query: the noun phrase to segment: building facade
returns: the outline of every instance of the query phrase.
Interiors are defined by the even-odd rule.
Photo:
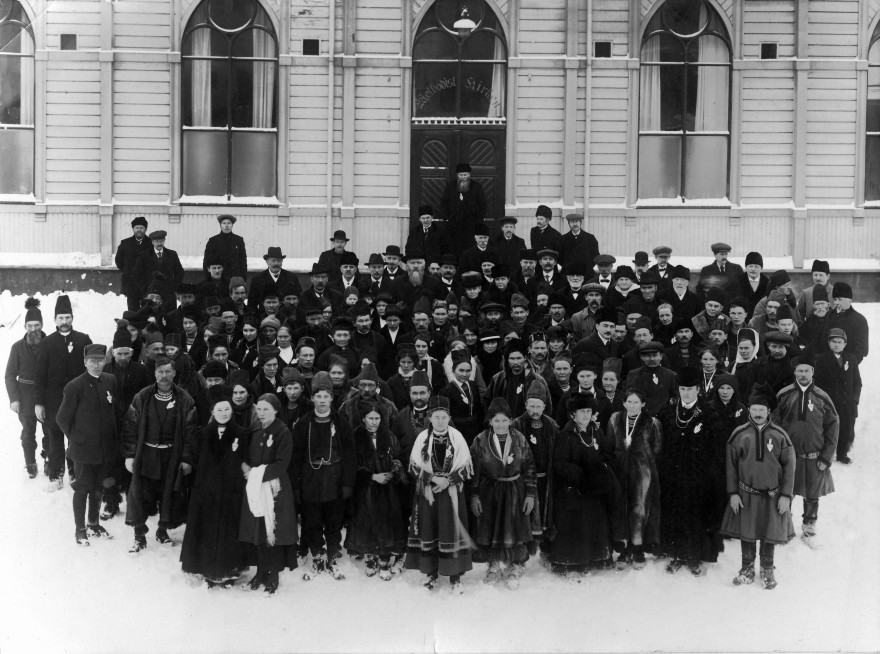
[[[468,161],[487,192],[489,218],[518,215],[520,234],[531,226],[537,204],[551,205],[559,228],[566,213],[580,211],[605,252],[628,253],[664,242],[681,255],[704,255],[711,241],[735,242],[739,254],[755,249],[770,257],[792,257],[795,267],[812,258],[880,259],[880,4],[880,0],[44,0],[0,0],[0,220],[4,225],[1,253],[99,252],[105,265],[136,214],[169,231],[169,245],[183,255],[199,255],[219,213],[235,213],[253,257],[277,244],[291,257],[315,257],[336,228],[346,229],[358,253],[381,251],[387,243],[403,241],[419,204],[437,204],[457,162]]]

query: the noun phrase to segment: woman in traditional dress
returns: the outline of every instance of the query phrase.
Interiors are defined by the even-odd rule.
[[[233,415],[233,421],[249,435],[259,429],[260,423],[254,404],[254,399],[252,385],[247,371],[239,370],[229,374],[229,383],[231,392]]]
[[[535,511],[536,481],[535,464],[531,449],[523,434],[511,426],[512,417],[506,399],[497,396],[490,404],[487,415],[491,426],[479,434],[470,447],[475,474],[469,483],[472,495],[470,503],[476,522],[473,531],[479,559],[489,561],[485,582],[493,583],[503,576],[509,589],[517,587],[526,562],[538,548],[531,532],[541,533],[541,518]]]
[[[249,433],[234,422],[230,386],[220,385],[208,389],[208,396],[211,407],[211,419],[201,433],[199,453],[195,470],[195,478],[180,559],[184,572],[203,575],[209,587],[221,586],[230,587],[242,571],[248,567],[239,538],[242,500],[245,486],[241,467],[248,448]]]
[[[246,461],[241,464],[241,469],[247,482],[242,505],[239,540],[256,548],[257,571],[249,585],[253,591],[264,585],[266,593],[273,594],[278,588],[280,570],[296,568],[297,520],[292,487],[287,472],[293,449],[292,433],[280,419],[281,405],[274,393],[266,393],[259,397],[256,407],[261,426],[251,438]]]
[[[472,543],[468,530],[467,503],[464,492],[464,484],[473,474],[471,455],[464,438],[459,431],[449,426],[450,412],[448,399],[442,396],[431,397],[428,408],[431,425],[417,436],[410,458],[410,472],[415,478],[415,493],[413,511],[410,523],[405,568],[419,570],[428,576],[425,586],[430,590],[436,586],[439,575],[448,576],[454,593],[462,593],[461,575],[472,568]]]
[[[357,469],[354,496],[354,510],[346,535],[345,547],[350,553],[365,556],[366,576],[378,575],[384,581],[390,580],[392,575],[392,556],[400,556],[405,552],[406,532],[396,486],[402,482],[405,473],[399,458],[399,445],[396,438],[382,421],[378,403],[374,400],[362,400],[357,405],[363,423],[354,430]]]
[[[477,384],[472,379],[473,358],[467,348],[452,351],[454,379],[438,392],[449,399],[452,418],[457,428],[464,436],[468,446],[472,444],[478,433],[482,430],[484,421],[483,402]]]

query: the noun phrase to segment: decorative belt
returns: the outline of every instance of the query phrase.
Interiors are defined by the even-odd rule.
[[[505,482],[512,482],[520,478],[521,474],[517,474],[517,475],[511,477],[501,478],[497,478],[496,481]]]
[[[319,459],[321,460],[310,461],[312,468],[316,470],[321,467],[330,466],[334,464],[339,463],[339,460],[331,460]]]
[[[167,449],[173,447],[173,443],[152,443],[146,442],[145,445],[152,448],[157,449]]]
[[[536,477],[539,478],[543,478],[547,476],[547,474],[546,472],[542,472],[540,473],[536,473]]]
[[[738,485],[740,489],[749,493],[759,495],[767,495],[771,497],[776,496],[779,492],[779,487],[772,489],[766,490],[762,490],[756,489],[740,481]]]
[[[809,452],[811,453],[807,453],[799,455],[800,458],[807,459],[818,459],[819,457],[819,453],[817,452]]]

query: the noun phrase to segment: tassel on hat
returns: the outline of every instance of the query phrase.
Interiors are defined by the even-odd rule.
[[[25,319],[25,323],[32,322],[38,322],[43,324],[43,318],[40,309],[40,300],[33,297],[26,298],[25,305],[24,304],[26,310]]]
[[[132,345],[132,340],[130,332],[128,330],[129,322],[123,318],[116,321],[117,326],[113,336],[112,345],[113,349],[122,347],[126,347],[130,348]]]

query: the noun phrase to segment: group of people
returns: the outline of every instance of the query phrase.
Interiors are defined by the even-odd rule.
[[[244,240],[233,232],[235,216],[218,216],[221,231],[206,244],[203,282],[185,283],[177,255],[165,247],[166,231],[151,232],[144,218],[132,220],[133,236],[119,244],[117,258],[128,303],[109,346],[73,329],[73,310],[67,295],[56,300],[54,332],[46,336],[38,300],[27,299],[24,338],[13,345],[5,376],[12,409],[20,418],[26,472],[38,476],[36,426],[41,422],[43,469],[53,491],[62,488],[66,464],[72,490],[76,542],[110,535],[100,523],[119,513],[125,495],[125,522],[134,529],[133,555],[147,547],[147,517],[158,515],[155,540],[172,544],[171,530],[186,523],[180,558],[184,572],[202,575],[211,586],[231,586],[249,566],[258,566],[247,586],[276,592],[280,572],[304,564],[306,580],[320,573],[342,578],[338,565],[343,550],[362,561],[366,574],[387,580],[404,569],[420,570],[429,589],[444,575],[456,591],[475,562],[486,562],[485,580],[517,587],[530,557],[538,554],[552,571],[576,579],[596,568],[645,567],[648,555],[665,559],[666,571],[699,574],[731,538],[742,540],[742,566],[733,583],[752,583],[758,557],[763,587],[774,588],[774,546],[793,539],[792,499],[803,497],[802,539],[815,544],[819,498],[833,491],[832,463],[849,464],[861,388],[859,365],[868,354],[868,324],[854,308],[850,285],[831,282],[828,263],[813,262],[813,285],[798,294],[784,269],[765,276],[761,254],[749,252],[743,268],[727,259],[732,247],[718,242],[691,290],[691,270],[671,264],[671,247],[636,252],[631,266],[603,253],[577,213],[566,216],[570,231],[563,235],[550,226],[552,211],[542,204],[527,248],[512,218],[504,218],[496,235],[483,223],[474,226],[473,245],[454,255],[430,206],[420,207],[420,220],[405,245],[369,255],[365,271],[341,229],[311,268],[307,289],[284,265],[281,247],[268,247],[265,270],[248,278]]]

